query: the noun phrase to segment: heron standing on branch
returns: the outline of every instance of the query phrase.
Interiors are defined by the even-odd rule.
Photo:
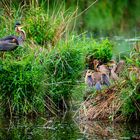
[[[26,37],[25,31],[23,30],[21,24],[20,23],[16,23],[15,26],[15,31],[21,36],[16,36],[14,35],[8,36],[4,38],[0,39],[0,51],[12,51],[16,49],[20,44],[21,46],[24,41]]]

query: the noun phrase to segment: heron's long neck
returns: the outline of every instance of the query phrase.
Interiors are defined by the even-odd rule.
[[[26,39],[26,35],[25,31],[21,29],[20,32],[21,37],[23,41]]]

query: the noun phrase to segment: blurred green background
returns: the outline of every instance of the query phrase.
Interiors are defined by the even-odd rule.
[[[65,8],[71,11],[75,11],[75,22],[75,31],[82,32],[86,30],[88,33],[92,33],[95,36],[108,36],[124,34],[126,33],[134,37],[134,35],[138,34],[138,33],[140,29],[140,12],[139,7],[140,9],[140,4],[139,0],[98,0],[94,5],[95,0],[38,0],[37,3],[41,5],[42,3],[44,7],[47,11],[49,9],[50,11],[62,5],[62,2],[65,6]],[[33,0],[23,0],[22,2],[19,0],[1,0],[0,4],[2,5],[3,2],[7,1],[8,4],[13,5],[18,8],[19,4],[23,6],[26,5],[30,4]],[[86,10],[85,11],[85,12],[82,11]]]

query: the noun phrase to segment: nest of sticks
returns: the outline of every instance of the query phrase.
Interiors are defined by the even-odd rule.
[[[105,120],[120,121],[124,120],[124,117],[119,113],[119,110],[124,102],[124,101],[120,99],[121,89],[121,88],[125,86],[125,81],[123,81],[116,86],[116,84],[109,88],[104,90],[100,93],[93,95],[93,97],[89,96],[80,106],[81,107],[77,110],[76,114],[78,114],[79,121],[86,120]]]

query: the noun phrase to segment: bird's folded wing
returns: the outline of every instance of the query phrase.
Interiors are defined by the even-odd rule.
[[[1,41],[0,42],[0,51],[11,51],[17,48],[19,46],[15,43],[9,43]]]

